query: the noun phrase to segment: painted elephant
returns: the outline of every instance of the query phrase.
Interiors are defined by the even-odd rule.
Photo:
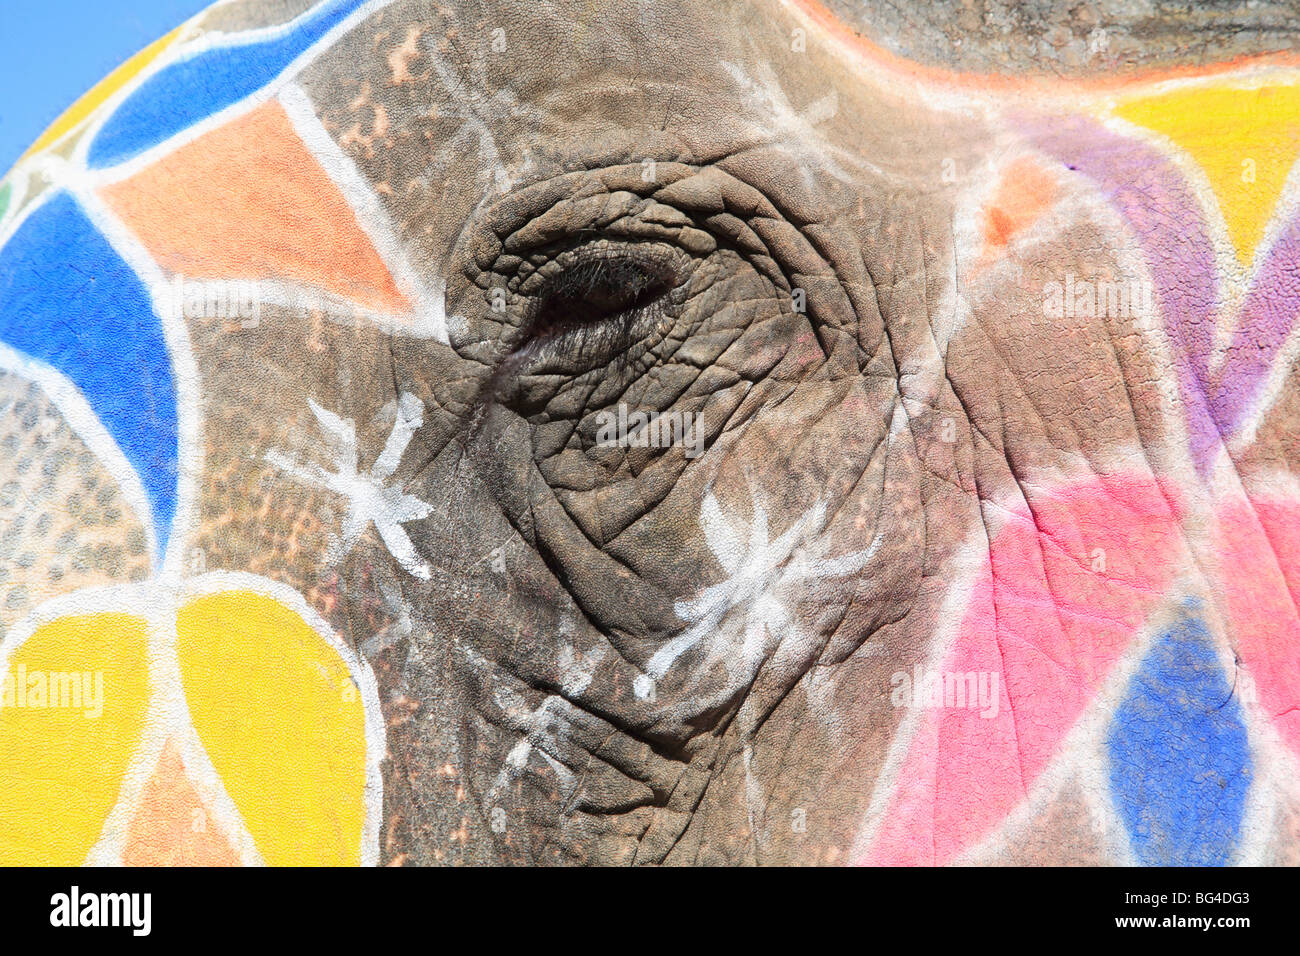
[[[1274,863],[1300,855],[1300,505],[1296,320],[1300,307],[1300,66],[1281,4],[1213,8],[932,3],[910,11],[877,2],[226,0],[134,58],[58,122],[0,185],[0,294],[3,686],[0,860],[13,862],[696,863]]]

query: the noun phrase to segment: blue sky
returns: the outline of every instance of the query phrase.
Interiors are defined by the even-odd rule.
[[[6,172],[43,130],[82,94],[130,56],[210,4],[213,0],[3,0],[3,17],[0,21],[0,175]]]

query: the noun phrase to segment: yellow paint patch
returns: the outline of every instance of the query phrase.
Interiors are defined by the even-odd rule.
[[[359,865],[365,810],[366,749],[364,707],[345,661],[300,616],[269,597],[248,591],[230,591],[195,599],[178,613],[178,656],[193,725],[264,859],[271,865]]]
[[[1204,172],[1214,192],[1240,261],[1248,266],[1270,220],[1284,184],[1300,150],[1300,86],[1274,86],[1257,89],[1193,88],[1128,102],[1116,110],[1118,116],[1168,137],[1191,156]]]
[[[148,701],[147,626],[143,619],[131,615],[105,613],[63,618],[39,628],[6,662],[0,721],[0,865],[80,865],[99,838],[107,816],[118,799],[123,778],[141,738]],[[96,717],[84,692],[88,673],[92,699],[102,676],[102,712]],[[78,701],[70,678],[57,675],[75,675],[83,693]]]
[[[175,42],[185,27],[179,27],[131,57],[80,98],[47,129],[28,150],[25,156],[42,150],[79,125],[110,97],[137,75]]]

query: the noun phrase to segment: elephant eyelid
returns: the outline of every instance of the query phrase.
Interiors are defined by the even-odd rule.
[[[543,352],[560,352],[581,358],[594,358],[621,352],[634,343],[647,319],[653,319],[662,300],[679,284],[678,270],[660,257],[637,254],[629,250],[606,251],[583,258],[547,280],[533,298],[534,304],[526,320],[520,345],[515,350],[516,357],[531,358]]]

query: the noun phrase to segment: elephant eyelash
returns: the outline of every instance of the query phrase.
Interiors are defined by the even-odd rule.
[[[534,303],[524,327],[521,345],[515,349],[514,358],[524,361],[549,356],[591,361],[623,355],[661,314],[663,301],[678,284],[679,277],[674,266],[654,256],[638,255],[629,250],[607,250],[580,258],[575,264],[548,278],[533,298]]]

